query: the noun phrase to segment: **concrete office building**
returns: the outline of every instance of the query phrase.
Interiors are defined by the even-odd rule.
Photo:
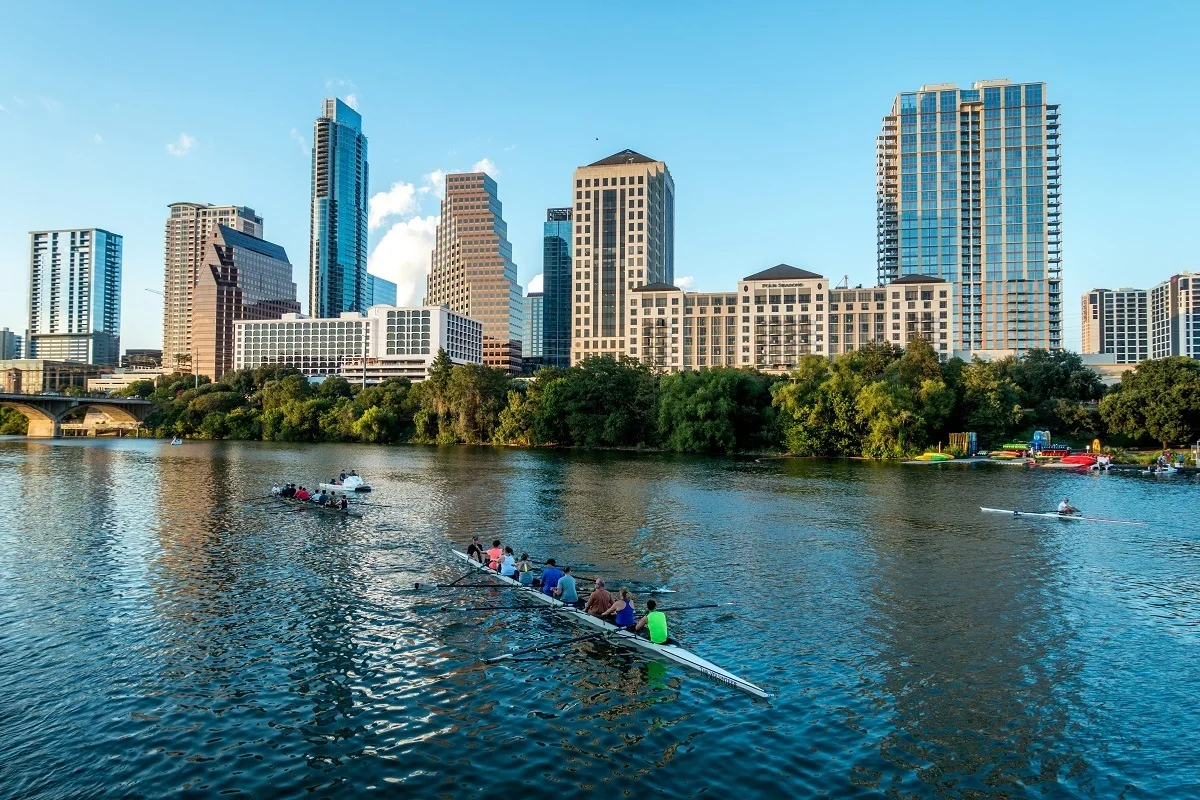
[[[113,367],[74,361],[62,361],[36,358],[28,359],[0,360],[0,391],[5,393],[26,394],[38,394],[48,392],[60,392],[73,387],[86,390],[88,380],[113,372]]]
[[[355,383],[376,383],[388,377],[407,377],[413,380],[423,380],[439,350],[443,348],[454,363],[482,363],[482,323],[439,306],[404,308],[376,305],[364,313],[344,312],[337,318],[309,318],[296,314],[287,314],[280,320],[235,322],[235,369],[253,368],[266,364],[280,364],[295,367],[308,377],[340,375]]]
[[[994,356],[1023,353],[1033,348],[1062,349],[1061,185],[1058,105],[1047,104],[1045,83],[1015,83],[1005,80],[977,81],[970,90],[950,84],[929,85],[897,95],[877,141],[877,266],[880,285],[910,275],[937,277],[954,284],[958,338],[953,348],[969,355]]]
[[[22,352],[23,338],[6,327],[0,330],[0,360],[9,360],[22,358]]]
[[[1150,311],[1149,294],[1147,290],[1125,288],[1114,290],[1098,288],[1082,294],[1082,332],[1081,353],[1089,355],[1112,354],[1114,364],[1135,364],[1150,357]]]
[[[362,119],[359,113],[337,98],[325,98],[322,115],[315,121],[312,157],[310,267],[310,314],[318,318],[336,317],[344,311],[365,311],[369,305],[370,288],[367,270],[368,242],[368,184],[367,139],[362,132]]]
[[[195,373],[217,381],[233,367],[234,321],[278,319],[288,313],[299,313],[300,306],[296,299],[296,287],[292,280],[292,266],[283,247],[218,224],[210,236],[203,265],[200,270],[194,292],[193,351]]]
[[[522,339],[522,359],[535,359],[540,366],[543,362],[544,352],[543,324],[544,314],[544,292],[531,292],[524,297],[524,333]]]
[[[195,292],[201,267],[205,262],[207,246],[213,231],[219,224],[249,236],[263,238],[263,218],[252,209],[244,206],[219,206],[186,202],[172,203],[165,228],[165,260],[163,298],[163,340],[161,363],[169,369],[192,371]]]
[[[941,279],[914,275],[900,278],[882,287],[834,289],[828,292],[827,322],[828,354],[832,357],[858,349],[870,344],[891,344],[905,348],[914,337],[925,338],[943,361],[953,356],[956,337],[954,314],[954,285]]]
[[[1151,320],[1150,343],[1150,358],[1176,356],[1200,358],[1200,275],[1183,272],[1172,276],[1150,290],[1150,314]]]
[[[29,322],[26,355],[30,358],[116,366],[120,357],[120,320],[122,236],[94,228],[31,232]]]
[[[570,365],[572,307],[572,208],[552,208],[548,209],[543,233],[542,365],[566,368]]]
[[[665,163],[627,149],[574,171],[572,186],[574,205],[574,291],[571,361],[573,365],[588,356],[625,353],[631,339],[624,310],[634,289],[651,284],[672,285],[674,280],[674,183]]]
[[[368,285],[369,289],[368,306],[377,305],[395,306],[397,298],[397,284],[376,275],[368,273]]]
[[[98,392],[111,393],[118,390],[124,389],[133,383],[144,380],[149,380],[156,383],[159,378],[168,373],[168,371],[160,368],[136,369],[125,369],[121,368],[109,374],[87,379],[86,385],[88,392]]]
[[[483,358],[485,364],[514,373],[521,372],[523,302],[515,265],[495,181],[483,172],[447,175],[428,283],[426,301],[427,305],[440,305],[482,323],[484,341]]]

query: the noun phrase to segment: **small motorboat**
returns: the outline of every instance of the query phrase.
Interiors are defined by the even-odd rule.
[[[372,491],[372,487],[361,478],[353,471],[341,477],[336,481],[318,484],[318,489],[323,489],[332,492],[368,492]]]
[[[173,446],[183,445],[183,440],[178,437],[173,437],[170,443]]]

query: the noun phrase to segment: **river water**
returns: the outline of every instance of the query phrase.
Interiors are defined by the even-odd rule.
[[[1196,480],[1126,475],[1092,476],[1000,466],[947,467],[492,449],[137,441],[35,442],[0,440],[0,692],[0,797],[159,797],[167,794],[344,797],[383,792],[415,797],[588,796],[1194,797],[1200,795],[1197,689],[1200,683],[1200,530]],[[413,591],[414,581],[451,581],[463,572],[447,551],[474,533],[637,586],[670,586],[670,604],[733,601],[729,609],[674,614],[671,630],[688,648],[773,693],[763,702],[684,670],[596,643],[549,651],[549,659],[485,666],[484,657],[580,632],[530,612],[447,612],[442,606],[511,602],[511,595],[491,590]],[[285,512],[257,500],[275,479],[314,483],[351,467],[376,484],[364,519]],[[1150,521],[1146,527],[983,515],[978,506],[1050,510],[1063,495],[1096,516]]]

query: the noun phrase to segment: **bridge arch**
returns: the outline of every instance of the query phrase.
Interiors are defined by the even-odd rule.
[[[62,419],[77,409],[85,409],[85,425],[99,427],[106,422],[120,426],[139,425],[153,407],[149,401],[127,398],[100,398],[45,395],[0,394],[0,404],[15,409],[24,415],[29,422],[27,436],[31,438],[50,438],[62,436]]]

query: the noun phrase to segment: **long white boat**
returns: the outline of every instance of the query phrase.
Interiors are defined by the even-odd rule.
[[[1091,517],[1053,512],[1048,513],[980,507],[981,512],[990,513],[999,513],[1021,517],[1035,517],[1065,520],[1098,522],[1115,524],[1144,525],[1149,524],[1142,521],[1130,521]]]
[[[507,577],[468,557],[466,553],[455,550],[454,555],[499,581],[518,587],[520,596],[551,607],[559,615],[575,623],[595,628],[605,633],[605,640],[618,644],[646,651],[696,671],[717,681],[764,699],[770,696],[765,690],[676,645],[655,643],[542,593],[537,589],[523,586],[517,581]]]

